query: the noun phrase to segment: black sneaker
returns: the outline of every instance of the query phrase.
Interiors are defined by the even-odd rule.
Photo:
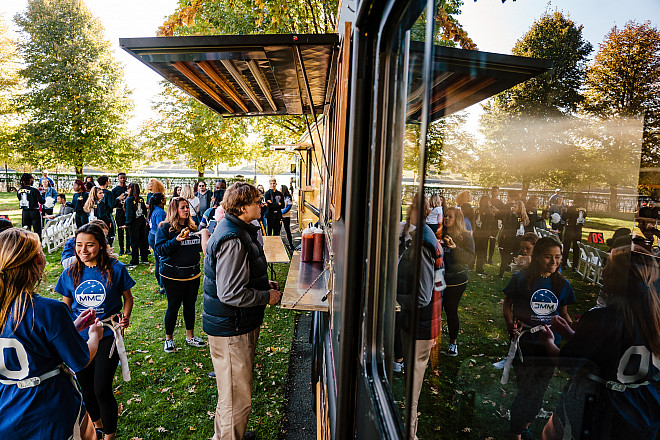
[[[104,436],[104,431],[100,428],[95,428],[95,432],[98,440],[102,440]]]
[[[529,429],[525,428],[521,433],[521,440],[533,440],[533,438],[529,430]]]
[[[244,435],[243,440],[256,440],[256,435],[254,431],[247,431]]]

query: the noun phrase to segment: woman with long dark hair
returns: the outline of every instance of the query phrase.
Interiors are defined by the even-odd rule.
[[[140,195],[140,187],[138,183],[134,182],[129,185],[127,193],[128,195],[125,202],[125,208],[126,226],[130,229],[131,245],[131,260],[128,267],[139,265],[140,255],[142,263],[148,263],[148,241],[146,232],[147,216],[147,208],[143,198]]]
[[[77,230],[75,243],[76,261],[62,273],[55,287],[55,292],[63,296],[63,302],[69,306],[73,312],[74,317],[78,317],[89,307],[96,309],[96,315],[104,325],[103,336],[99,343],[98,356],[84,369],[76,374],[81,386],[85,405],[96,428],[104,432],[106,440],[114,440],[117,426],[118,408],[113,389],[113,380],[120,356],[124,358],[122,368],[126,380],[127,368],[125,353],[121,352],[124,347],[120,329],[128,328],[133,305],[131,289],[135,284],[124,265],[108,253],[106,239],[103,229],[93,224],[87,224]],[[80,332],[83,339],[88,339],[87,330]]]
[[[167,296],[168,304],[164,321],[166,338],[164,348],[164,352],[176,352],[173,335],[179,309],[183,304],[183,313],[186,330],[186,345],[203,348],[207,343],[194,335],[195,305],[199,289],[201,273],[200,264],[200,253],[205,246],[209,231],[205,229],[196,235],[197,227],[192,220],[188,201],[182,197],[171,199],[165,221],[160,224],[156,234],[155,247],[160,259],[160,276]]]
[[[164,294],[165,292],[160,276],[160,270],[159,266],[160,260],[159,256],[155,248],[156,234],[160,224],[165,221],[166,215],[164,210],[165,202],[165,195],[160,192],[154,193],[149,202],[149,209],[148,213],[149,225],[149,230],[148,239],[149,245],[154,253],[155,267],[155,277],[159,287],[159,293]]]
[[[503,291],[506,295],[503,308],[503,315],[511,338],[518,343],[521,358],[514,351],[514,357],[507,360],[508,366],[513,365],[518,389],[510,410],[510,433],[514,439],[531,438],[528,428],[542,406],[544,393],[554,373],[554,365],[547,354],[538,331],[533,333],[529,331],[537,326],[551,323],[554,316],[560,316],[568,323],[572,322],[566,307],[576,301],[571,285],[559,272],[561,261],[561,243],[553,237],[545,237],[537,241],[532,252],[531,262],[527,268],[514,273],[509,283]],[[561,338],[557,334],[554,341],[559,344]]]
[[[541,337],[548,354],[557,361],[560,368],[573,376],[561,397],[558,408],[548,422],[543,432],[543,439],[580,438],[581,432],[588,428],[592,438],[611,440],[627,438],[632,439],[655,440],[660,426],[660,398],[656,384],[660,376],[660,300],[656,288],[658,269],[657,259],[641,247],[627,245],[613,249],[603,272],[602,298],[607,306],[603,308],[594,308],[582,316],[574,332],[565,321],[558,317],[554,318],[551,329],[546,325]],[[555,345],[553,332],[562,334],[568,341],[560,349]],[[589,401],[595,410],[589,413],[583,410]]]
[[[292,197],[287,186],[285,185],[281,185],[281,191],[284,197],[284,201],[285,207],[282,211],[282,223],[284,227],[286,233],[289,249],[293,250],[292,236],[291,231],[290,225],[291,219],[291,211],[293,204]]]
[[[102,334],[94,310],[85,309],[74,322],[69,309],[61,302],[37,295],[35,291],[43,275],[46,259],[41,247],[39,237],[34,233],[17,228],[11,228],[0,233],[0,341],[4,341],[0,350],[0,406],[0,434],[1,438],[29,440],[71,438],[96,439],[96,434],[92,423],[82,404],[82,398],[76,382],[60,367],[63,363],[73,372],[80,372],[94,359]],[[86,332],[90,328],[86,342],[77,331]]]
[[[475,257],[475,249],[473,237],[465,228],[465,221],[461,210],[451,206],[445,212],[443,220],[442,247],[443,246],[445,270],[445,278],[447,286],[443,294],[442,306],[446,314],[449,333],[449,346],[447,352],[448,356],[458,356],[457,341],[459,326],[458,306],[469,281],[469,267],[473,264]]]

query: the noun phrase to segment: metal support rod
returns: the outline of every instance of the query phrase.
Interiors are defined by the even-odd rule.
[[[318,122],[314,107],[312,95],[304,65],[299,45],[295,45],[295,50],[300,68],[302,73],[305,86],[309,102],[309,106],[312,114],[314,118],[316,130],[318,135],[325,167],[329,175],[330,171],[325,153],[323,142],[318,126]],[[304,108],[304,106],[301,94],[301,104]],[[310,131],[310,137],[312,137],[312,133]]]

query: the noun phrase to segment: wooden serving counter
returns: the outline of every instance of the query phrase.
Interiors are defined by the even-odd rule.
[[[293,253],[291,260],[285,288],[281,300],[281,307],[287,309],[311,311],[328,311],[329,307],[328,288],[327,290],[329,275],[328,271],[324,271],[324,262],[304,262],[300,261],[300,252],[297,251]]]

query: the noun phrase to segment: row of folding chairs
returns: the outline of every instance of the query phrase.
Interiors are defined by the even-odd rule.
[[[42,230],[42,246],[46,249],[49,254],[61,247],[66,240],[75,235],[76,229],[75,218],[73,213],[65,215],[63,215],[47,221]]]
[[[578,261],[578,267],[574,268],[577,273],[581,275],[583,279],[602,287],[602,271],[609,257],[608,253],[592,246],[578,242],[578,250],[580,253],[580,257]],[[573,260],[569,259],[569,264]]]

